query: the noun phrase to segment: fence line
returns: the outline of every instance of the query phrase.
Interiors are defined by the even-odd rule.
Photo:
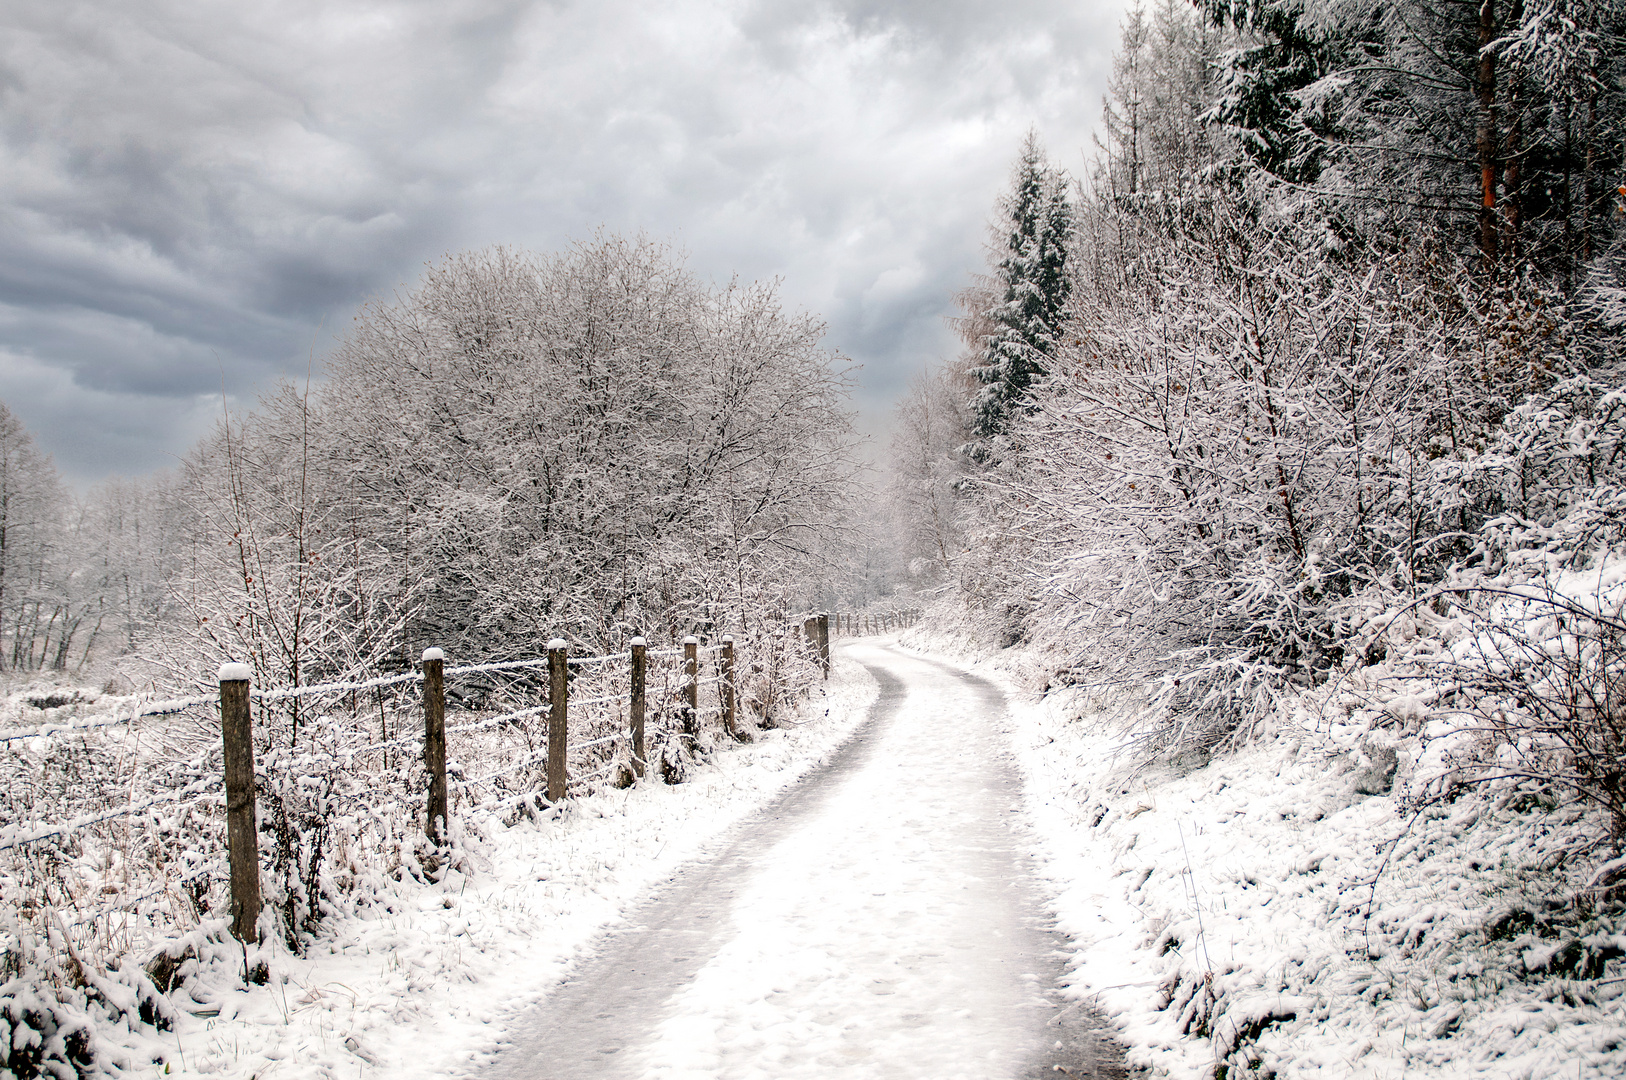
[[[256,691],[251,688],[250,699],[265,702],[294,699],[328,693],[351,693],[366,689],[380,688],[404,683],[422,681],[422,673],[409,672],[390,676],[383,676],[356,682],[336,682],[285,687]]]
[[[568,657],[565,641],[551,640],[546,657],[447,667],[440,649],[426,649],[420,671],[351,685],[333,682],[298,694],[284,690],[253,694],[253,700],[268,701],[411,682],[421,683],[424,715],[424,761],[430,775],[424,831],[437,844],[444,842],[454,791],[470,793],[483,785],[529,769],[544,773],[544,789],[517,793],[469,806],[472,811],[544,798],[551,803],[565,798],[571,790],[623,767],[635,776],[643,775],[648,760],[643,737],[648,694],[646,670],[650,660],[679,660],[683,672],[656,700],[661,713],[675,705],[682,738],[693,742],[701,718],[724,716],[726,731],[736,735],[735,703],[739,697],[733,666],[733,638],[703,646],[692,636],[676,647],[650,649],[638,638],[626,652],[587,657]],[[470,674],[544,669],[548,670],[546,702],[459,725],[445,725],[445,685],[447,678]],[[474,777],[447,778],[447,737],[547,716],[546,748],[531,750],[499,769]],[[233,930],[244,941],[255,932],[252,920],[244,921],[260,904],[257,849],[228,837],[228,861],[231,867]],[[594,737],[571,740],[571,711],[618,705],[627,704],[625,728]],[[622,661],[628,663],[628,690],[570,695],[571,671],[587,678],[590,671],[607,674]],[[571,754],[628,744],[630,761],[615,755],[573,776],[569,767]],[[256,789],[251,776],[233,785],[228,775],[227,807],[252,814]],[[720,702],[701,706],[698,696],[702,688],[715,688]],[[226,674],[243,675],[243,670],[221,671],[223,717],[228,690]],[[406,738],[368,743],[363,750],[413,742]],[[718,669],[701,676],[698,666],[703,659]]]
[[[48,723],[29,729],[14,729],[0,732],[0,743],[119,726],[149,716],[170,715],[192,707],[213,703],[217,698],[213,695],[207,695],[157,701],[139,706],[127,716],[122,713],[88,717],[62,723]]]
[[[873,610],[834,613],[830,617],[836,633],[847,636],[873,636],[899,631],[917,623],[923,615],[919,609],[888,609],[879,611]]]
[[[199,786],[204,783],[215,784],[220,778],[216,775],[190,785],[114,809],[85,815],[66,822],[23,830],[17,825],[5,826],[0,832],[0,851],[10,850],[85,829],[93,825],[135,815],[158,806],[180,803],[190,795],[199,797],[197,802],[208,796],[202,796]]]
[[[54,823],[0,827],[0,852],[16,851],[156,809],[223,804],[233,933],[246,942],[255,935],[260,903],[256,789],[276,775],[303,786],[328,773],[323,762],[348,763],[365,754],[382,753],[388,768],[391,750],[421,745],[429,778],[423,829],[433,843],[444,843],[455,791],[463,814],[542,800],[554,802],[620,769],[627,783],[644,775],[650,762],[645,729],[651,718],[677,747],[694,748],[703,723],[720,717],[724,733],[741,738],[734,638],[725,636],[704,644],[692,637],[677,645],[651,649],[638,637],[625,652],[571,658],[563,641],[553,640],[546,656],[449,666],[438,648],[427,650],[417,670],[356,680],[256,689],[246,664],[224,664],[219,674],[220,693],[148,702],[114,713],[0,732],[0,743],[118,727],[148,716],[170,715],[218,704],[224,766],[191,779],[182,786]],[[446,681],[477,674],[545,670],[544,702],[453,725],[445,724]],[[447,778],[448,738],[497,729],[546,716],[545,748],[530,741],[543,733],[519,731],[527,746],[518,759],[477,777]],[[349,711],[313,706],[293,737],[304,731],[324,744],[302,754],[255,755],[254,725],[266,706],[352,694]],[[216,857],[119,904],[79,913],[72,926],[134,907],[219,870],[223,861]],[[790,623],[806,635],[810,657],[828,678],[830,615]],[[531,769],[544,786],[477,800],[479,788]],[[390,713],[379,694],[376,713],[353,698],[359,691],[418,686],[417,695],[390,694]],[[420,731],[388,737],[415,695],[425,716]],[[368,792],[342,787],[324,789],[320,799],[353,799]],[[834,617],[837,633],[859,627],[856,616],[842,613]],[[653,687],[647,681],[652,661],[663,673]]]

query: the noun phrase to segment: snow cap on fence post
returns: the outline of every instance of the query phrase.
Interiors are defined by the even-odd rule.
[[[253,743],[250,701],[251,668],[245,663],[229,662],[222,665],[218,672],[223,746],[223,778],[226,791],[226,818],[229,870],[231,927],[234,937],[246,944],[257,939],[257,926],[262,907],[259,873],[254,774]]]
[[[422,662],[439,661],[444,663],[445,655],[443,649],[436,647],[429,647],[424,650],[421,658]]]
[[[238,662],[226,662],[221,665],[218,672],[218,681],[222,683],[241,681],[252,681],[252,670],[249,664]]]
[[[630,639],[629,645],[632,647],[646,647],[647,645],[646,639],[641,634]]]

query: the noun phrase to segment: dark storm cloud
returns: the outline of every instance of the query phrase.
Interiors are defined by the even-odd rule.
[[[366,299],[411,283],[424,263],[452,250],[500,242],[549,250],[604,228],[671,237],[705,276],[782,277],[786,299],[827,319],[830,345],[864,363],[863,403],[881,411],[918,366],[955,348],[943,320],[952,294],[980,264],[984,222],[1026,128],[1037,126],[1061,163],[1075,165],[1096,114],[1119,10],[1053,3],[910,2],[597,4],[447,0],[419,3],[126,1],[121,4],[26,1],[0,18],[0,394],[79,478],[159,466],[184,449],[228,398],[249,397],[281,375],[301,377]]]

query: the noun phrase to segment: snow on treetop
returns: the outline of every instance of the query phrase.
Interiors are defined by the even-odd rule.
[[[218,681],[223,683],[233,681],[252,681],[252,672],[249,664],[238,662],[227,662],[220,666],[218,674]]]
[[[425,649],[422,655],[422,662],[439,661],[444,661],[445,657],[444,652],[441,648],[435,647],[430,647]]]

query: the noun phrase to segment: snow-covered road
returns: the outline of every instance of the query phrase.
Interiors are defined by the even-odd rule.
[[[828,763],[744,825],[722,854],[687,867],[603,940],[572,977],[511,1028],[509,1042],[486,1075],[493,1080],[572,1080],[589,1077],[727,1078],[860,1077],[999,1078],[1047,1075],[1119,1076],[1122,1068],[1095,1015],[1055,994],[1061,961],[1029,864],[1031,841],[1020,822],[1020,785],[1002,734],[1005,701],[999,690],[974,676],[882,646],[860,642],[844,647],[880,682],[881,693],[863,727]]]

